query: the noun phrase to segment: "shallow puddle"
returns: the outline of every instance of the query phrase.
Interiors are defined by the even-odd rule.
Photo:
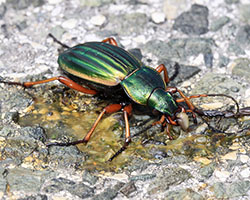
[[[185,155],[192,158],[197,156],[210,158],[214,156],[219,147],[230,145],[235,137],[224,134],[218,134],[214,133],[209,135],[189,134],[181,133],[180,138],[178,134],[172,133],[176,139],[171,141],[168,138],[165,133],[160,132],[160,128],[149,128],[142,133],[132,138],[132,141],[126,150],[111,162],[107,162],[112,155],[121,148],[124,141],[123,137],[124,127],[120,126],[122,119],[122,112],[105,116],[98,125],[88,144],[78,144],[79,150],[87,153],[89,157],[83,165],[86,168],[93,168],[101,170],[112,170],[121,169],[130,164],[135,157],[148,160],[161,159],[172,156],[179,155]],[[103,108],[111,102],[104,101],[100,101],[96,98],[84,95],[71,90],[56,93],[54,89],[37,97],[33,104],[25,110],[24,115],[20,117],[19,124],[22,126],[28,126],[39,125],[45,129],[49,142],[56,140],[65,142],[65,135],[68,140],[73,140],[82,139],[87,133]],[[131,128],[136,129],[136,126]],[[180,131],[177,127],[177,132]]]

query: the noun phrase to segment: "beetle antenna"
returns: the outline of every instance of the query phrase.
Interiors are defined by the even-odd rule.
[[[67,45],[58,40],[55,36],[50,33],[47,35],[52,38],[54,42],[58,43],[60,45],[65,48],[69,49],[70,47]]]
[[[208,96],[221,96],[229,98],[233,101],[234,101],[234,102],[236,106],[236,111],[235,115],[237,115],[238,114],[240,109],[239,110],[239,105],[237,101],[231,96],[224,94],[205,94]]]

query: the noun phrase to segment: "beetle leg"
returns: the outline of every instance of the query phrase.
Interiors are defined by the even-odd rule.
[[[122,106],[119,104],[113,104],[106,106],[103,110],[99,115],[98,117],[89,131],[86,135],[82,140],[73,141],[73,142],[60,143],[54,142],[56,143],[51,143],[47,144],[48,148],[50,146],[67,146],[76,145],[82,143],[87,143],[90,139],[90,138],[98,124],[102,118],[104,114],[108,114],[116,112],[120,110],[121,110]]]
[[[175,87],[167,87],[166,90],[167,92],[174,93],[178,92],[182,98],[185,103],[186,103],[189,108],[189,109],[194,110],[195,108],[194,106],[191,102],[187,96],[185,96],[183,92],[177,88]]]
[[[111,158],[107,161],[111,161],[121,153],[125,150],[131,141],[130,129],[129,125],[128,116],[131,115],[132,111],[132,107],[130,103],[129,105],[125,106],[123,109],[125,124],[125,140],[123,145]]]
[[[0,81],[0,83],[5,83],[11,85],[18,85],[22,86],[26,88],[30,87],[34,85],[41,84],[57,80],[67,86],[75,90],[88,94],[97,94],[97,91],[96,91],[92,89],[88,89],[80,85],[68,78],[63,76],[59,76],[57,77],[53,77],[48,79],[32,82],[23,82],[25,83],[16,82]]]
[[[167,124],[166,128],[166,132],[170,140],[173,140],[173,138],[171,134],[170,135],[170,131],[172,127],[172,125],[171,124]]]
[[[54,42],[58,43],[59,44],[63,47],[69,49],[70,47],[68,45],[64,44],[58,40],[55,36],[50,33],[47,35],[52,38]]]
[[[163,70],[164,74],[164,79],[166,84],[168,84],[170,80],[169,79],[168,72],[164,64],[160,64],[157,68],[156,66],[156,71],[159,73],[161,73]]]
[[[102,41],[102,42],[111,44],[115,46],[119,46],[118,45],[115,39],[111,37],[110,37],[108,38],[107,38],[103,40]]]
[[[160,120],[157,121],[152,124],[152,126],[154,126],[158,124],[163,124],[165,121],[165,116],[163,114],[160,119]]]

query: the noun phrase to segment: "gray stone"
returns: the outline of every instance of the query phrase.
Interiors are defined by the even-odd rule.
[[[182,190],[168,192],[165,197],[164,200],[176,200],[185,199],[200,200],[204,200],[203,196],[196,192],[190,189],[180,189]]]
[[[93,196],[94,192],[94,189],[82,183],[77,183],[68,179],[62,178],[55,178],[51,180],[49,185],[48,185],[44,188],[43,189],[44,192],[51,193],[57,193],[63,190],[65,190],[69,192],[73,195],[75,195],[82,199],[85,198]]]
[[[204,34],[208,32],[208,8],[204,6],[196,4],[193,4],[190,10],[191,11],[184,12],[179,16],[177,17],[173,26],[173,29],[182,31],[184,33],[188,35],[199,35]]]
[[[250,4],[243,4],[239,5],[239,11],[240,17],[242,21],[248,24],[250,23]]]
[[[88,172],[90,171],[85,170],[82,177],[83,182],[87,182],[91,185],[93,185],[97,182],[98,178],[97,176],[92,175],[92,173]]]
[[[126,196],[127,197],[128,197],[133,193],[136,191],[137,191],[137,189],[133,181],[131,181],[127,183],[121,188],[120,192]]]
[[[129,179],[132,181],[136,181],[139,180],[144,181],[155,178],[156,176],[156,174],[143,174],[139,175],[133,176]]]
[[[212,52],[211,47],[214,46],[214,42],[212,39],[202,38],[175,38],[177,39],[172,39],[167,43],[164,42],[159,40],[154,40],[147,42],[143,48],[144,49],[148,52],[152,53],[157,56],[159,60],[164,59],[164,60],[168,59],[172,61],[184,61],[191,56],[198,56],[199,54],[203,54],[204,58],[204,63],[205,63],[207,67],[212,67],[211,66],[213,62],[213,56]]]
[[[40,194],[35,195],[27,196],[23,198],[19,198],[18,200],[48,200],[48,197],[46,195]]]
[[[240,2],[240,0],[225,0],[223,1],[227,4],[236,4]]]
[[[238,31],[236,37],[236,41],[239,45],[240,43],[240,46],[245,47],[250,46],[250,25],[244,25],[246,26],[242,26]]]
[[[36,193],[40,191],[42,185],[46,179],[46,178],[49,174],[49,171],[34,171],[29,169],[21,168],[12,168],[14,169],[9,169],[8,172],[6,179],[9,185],[10,189],[10,191],[17,191],[30,192],[34,192]]]
[[[233,68],[232,70],[232,74],[240,77],[244,77],[248,82],[250,79],[250,60],[247,58],[236,58],[238,59],[234,60]]]
[[[231,78],[224,75],[218,74],[207,73],[198,83],[197,81],[196,87],[192,90],[192,94],[212,93],[214,94],[218,93],[225,94],[233,96],[235,95],[234,92],[235,89],[232,90],[232,88],[237,87],[240,91],[243,89],[242,86],[232,79]]]
[[[205,166],[201,168],[200,167],[199,173],[202,177],[203,180],[205,180],[212,176],[213,173],[215,169],[215,164],[213,163],[210,164]]]
[[[111,31],[115,31],[118,35],[122,35],[122,36],[126,35],[130,35],[130,36],[143,33],[143,32],[145,28],[145,24],[147,23],[148,19],[147,20],[147,15],[143,13],[132,13],[130,14],[122,14],[118,16],[114,15],[111,15],[109,19],[109,24],[108,22],[107,29],[109,29]]]
[[[219,18],[214,20],[214,22],[213,20],[210,26],[210,30],[215,32],[222,28],[222,27],[230,21],[230,18],[226,16],[223,16]]]
[[[6,12],[6,8],[5,4],[1,3],[0,6],[0,18],[1,20],[4,16]]]
[[[105,189],[102,193],[99,194],[94,196],[92,199],[95,200],[110,200],[114,199],[117,195],[120,189],[120,188],[124,186],[124,183],[120,182],[118,182],[113,188],[109,188]]]
[[[79,0],[80,4],[81,5],[83,6],[96,7],[112,3],[114,0]]]
[[[41,6],[45,3],[44,0],[7,0],[7,2],[5,3],[10,4],[16,9],[19,10],[24,9],[30,6],[31,4],[36,7]]]
[[[182,168],[176,167],[178,168],[167,168],[162,171],[158,174],[157,178],[153,179],[155,180],[151,182],[150,187],[149,194],[152,195],[157,193],[160,192],[166,191],[170,186],[177,185],[191,178],[191,174],[189,172]]]
[[[249,191],[250,187],[250,181],[237,181],[239,182],[234,182],[230,184],[223,183],[221,182],[215,183],[212,187],[213,190],[216,198],[232,198],[244,196]]]
[[[160,60],[159,63],[161,63],[165,65],[167,69],[170,80],[171,80],[169,84],[170,85],[174,86],[192,77],[201,71],[200,70],[198,67],[186,65],[177,64],[177,63],[169,61],[170,60]]]
[[[231,52],[238,56],[241,55],[245,55],[245,51],[241,48],[239,44],[232,42],[233,43],[229,43],[228,50],[228,52],[232,53]]]

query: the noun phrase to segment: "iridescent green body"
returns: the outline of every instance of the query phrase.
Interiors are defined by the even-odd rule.
[[[174,99],[171,94],[165,91],[166,85],[159,73],[155,70],[149,67],[144,66],[141,62],[130,53],[119,47],[103,42],[90,42],[81,44],[71,48],[59,55],[58,62],[60,67],[65,71],[77,77],[96,83],[111,87],[120,84],[130,98],[135,102],[142,105],[148,106],[170,116],[174,115],[178,107]]]

